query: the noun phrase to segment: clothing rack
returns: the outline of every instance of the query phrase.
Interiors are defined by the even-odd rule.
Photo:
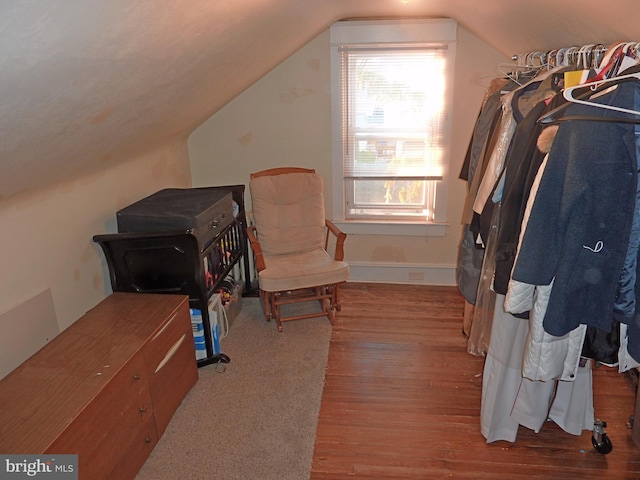
[[[577,435],[586,430],[592,430],[592,443],[598,452],[606,454],[611,451],[611,442],[604,431],[606,423],[593,417],[591,363],[613,365],[618,361],[620,372],[634,370],[638,364],[638,332],[633,332],[627,337],[634,340],[635,357],[631,357],[630,340],[624,348],[611,348],[609,358],[603,357],[604,350],[595,353],[592,346],[598,344],[597,331],[606,331],[605,315],[595,314],[591,320],[573,326],[575,318],[588,318],[585,314],[574,315],[568,325],[563,302],[548,303],[553,290],[560,296],[569,288],[569,264],[556,267],[560,275],[540,267],[549,247],[542,239],[549,238],[552,221],[546,213],[558,213],[553,209],[564,178],[568,185],[578,185],[580,168],[563,169],[566,161],[591,167],[597,163],[591,153],[597,151],[598,136],[606,139],[612,157],[633,166],[636,145],[628,144],[634,135],[621,135],[617,123],[638,123],[638,112],[629,110],[630,79],[640,79],[640,42],[620,42],[608,45],[594,44],[518,54],[512,57],[514,64],[499,64],[500,76],[487,90],[460,176],[468,185],[463,212],[464,233],[460,247],[459,288],[465,299],[464,322],[471,318],[468,353],[485,355],[481,431],[489,443],[500,440],[514,442],[520,425],[537,432],[547,420],[552,420],[564,430]],[[594,177],[589,187],[597,187],[596,180],[614,188],[619,197],[632,200],[611,203],[626,206],[625,215],[610,231],[621,231],[633,214],[635,195],[628,195],[633,185],[612,170],[602,169],[610,176],[605,180]],[[567,122],[556,141],[555,154],[550,156],[550,147],[556,130],[545,128],[539,120],[567,104],[561,102],[563,98],[571,102],[570,115],[561,119],[590,121]],[[596,103],[597,109],[574,108],[574,103],[587,103],[592,95],[611,95],[610,103]],[[541,233],[529,237],[527,248],[521,249],[522,232],[513,225],[534,229]],[[522,218],[531,191],[538,197],[531,217]],[[537,353],[560,351],[548,348],[558,338],[562,338],[566,354],[557,355]],[[547,178],[556,179],[538,188],[542,182],[532,184],[541,168],[548,169]],[[616,274],[605,267],[597,271],[610,275],[602,281],[613,286]],[[635,423],[633,440],[640,446],[640,421]],[[611,198],[606,188],[594,189],[600,199]],[[582,248],[599,254],[603,245],[589,244]],[[552,321],[552,330],[546,330],[543,321],[548,310]],[[581,139],[568,146],[566,129],[571,129],[571,137]],[[636,395],[637,407],[634,418],[640,417],[640,395]],[[621,111],[625,116],[603,115],[608,110]],[[570,195],[567,205],[577,197],[577,190],[563,194]],[[496,342],[487,343],[493,332],[499,332]],[[602,311],[607,308],[604,301],[595,303]],[[550,132],[543,143],[532,142]],[[477,248],[479,237],[483,240],[483,251]],[[525,313],[529,315],[529,322],[519,321]],[[589,90],[572,94],[574,87]],[[618,328],[639,328],[631,323]],[[608,338],[601,345],[615,346]],[[582,253],[578,244],[572,254]],[[556,257],[567,257],[563,249]],[[626,332],[620,331],[620,338],[627,338]],[[590,342],[585,342],[588,327]]]

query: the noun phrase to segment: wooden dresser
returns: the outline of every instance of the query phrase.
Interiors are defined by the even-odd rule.
[[[165,430],[172,416],[184,397],[198,379],[188,300],[187,296],[157,294],[113,293],[0,381],[0,452],[4,454],[78,454],[80,480],[118,479],[133,479]]]

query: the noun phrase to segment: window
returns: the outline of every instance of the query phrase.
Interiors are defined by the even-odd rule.
[[[425,223],[444,222],[445,180],[447,173],[452,74],[454,61],[456,23],[450,20],[423,20],[419,21],[346,21],[335,24],[331,29],[334,142],[334,184],[336,188],[334,217],[350,221]]]

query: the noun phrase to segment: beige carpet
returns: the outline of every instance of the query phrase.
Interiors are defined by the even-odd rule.
[[[214,365],[199,368],[199,381],[189,393],[174,416],[165,433],[139,473],[135,480],[183,480],[187,479],[218,480],[303,480],[309,478],[332,325],[325,316],[285,323],[283,333],[278,332],[275,322],[266,323],[258,298],[242,298],[242,311],[234,321],[227,337],[222,342],[222,350],[232,359],[223,373],[218,373]],[[307,309],[316,307],[308,304]]]

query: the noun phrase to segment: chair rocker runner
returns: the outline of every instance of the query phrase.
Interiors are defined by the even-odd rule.
[[[349,274],[348,264],[343,261],[345,234],[325,217],[323,190],[323,179],[314,170],[294,167],[282,167],[250,174],[250,187],[254,224],[246,230],[254,254],[260,291],[268,321],[275,317],[279,331],[282,332],[282,322],[326,315],[333,325],[335,312],[340,310],[339,285],[347,281]],[[321,312],[294,314],[286,317],[282,317],[282,307],[289,304],[319,300]],[[335,250],[332,258],[327,251],[331,247]]]

